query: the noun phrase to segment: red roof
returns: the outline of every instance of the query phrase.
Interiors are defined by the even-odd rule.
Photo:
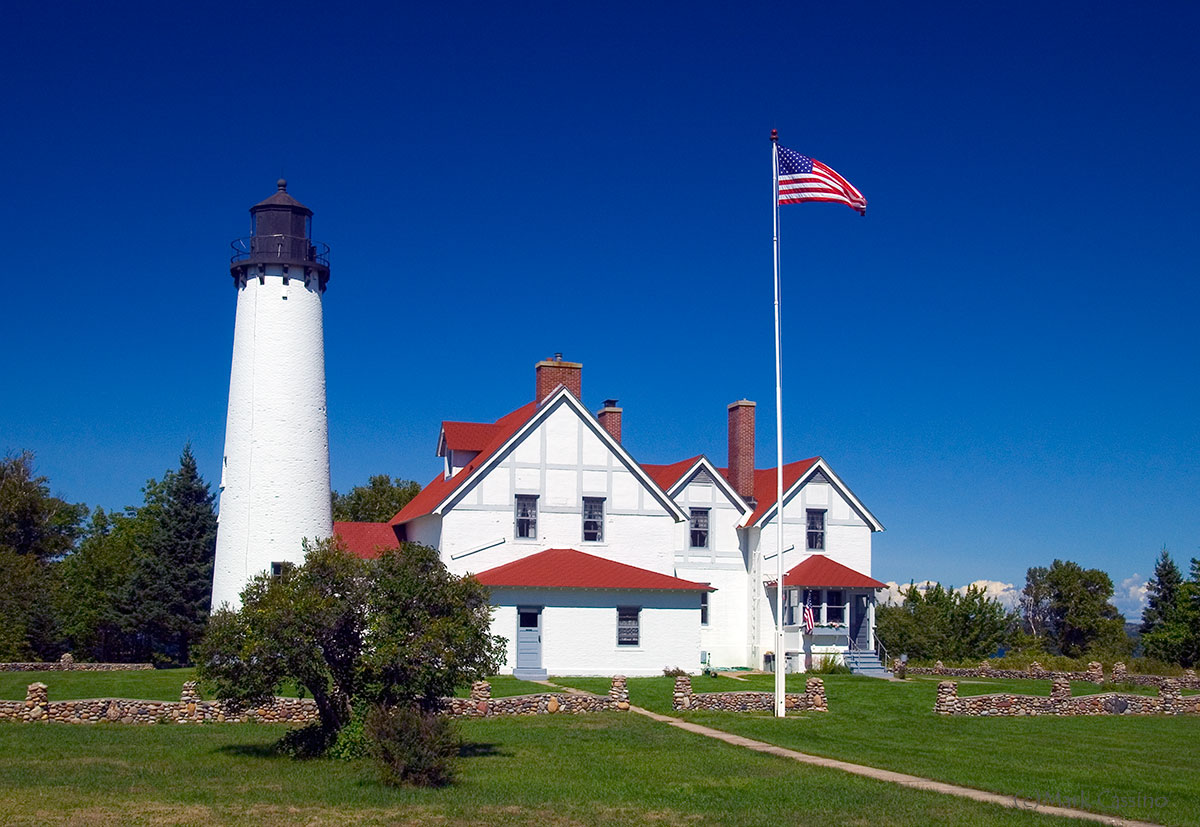
[[[480,426],[470,432],[476,436],[486,429],[491,429],[491,437],[469,464],[447,479],[441,473],[424,488],[390,522],[391,526],[400,525],[430,513],[462,484],[475,470],[485,462],[510,438],[531,419],[538,407],[537,402],[530,402],[491,424],[477,423],[444,423],[443,428],[447,424]]]
[[[483,585],[501,587],[607,589],[647,590],[713,591],[709,585],[686,580],[598,557],[572,549],[550,549],[477,574],[476,579]]]
[[[389,523],[381,522],[334,522],[334,532],[343,542],[348,550],[356,556],[365,559],[379,558],[381,549],[399,548],[399,544],[395,531]]]
[[[755,525],[776,502],[777,488],[777,470],[773,467],[765,469],[755,469],[754,474],[754,495],[757,505],[746,525]],[[811,458],[785,464],[783,468],[783,487],[785,494],[817,461],[819,457]],[[718,470],[728,481],[728,470],[723,468]]]
[[[442,426],[442,433],[446,448],[450,450],[479,452],[484,449],[495,437],[497,424],[484,423],[443,421]]]
[[[814,554],[784,574],[784,586],[811,586],[865,588],[887,588],[885,584],[833,560],[822,554]]]
[[[665,491],[669,490],[681,477],[701,459],[703,455],[698,456],[667,465],[641,464],[642,469],[652,478],[657,485]]]

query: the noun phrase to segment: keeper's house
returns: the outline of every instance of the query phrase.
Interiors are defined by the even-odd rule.
[[[443,421],[435,450],[443,465],[438,474],[390,523],[335,523],[335,530],[353,552],[369,557],[402,539],[434,546],[451,572],[473,574],[492,590],[493,632],[508,639],[505,671],[527,677],[559,675],[660,675],[664,667],[764,667],[774,662],[776,519],[776,469],[754,469],[754,403],[743,400],[730,404],[728,467],[718,468],[703,454],[668,465],[639,464],[621,445],[621,410],[612,398],[594,415],[580,402],[582,365],[556,358],[537,363],[535,399],[492,423]],[[801,672],[825,655],[859,664],[872,658],[875,591],[885,585],[871,578],[871,534],[884,528],[820,456],[784,465],[784,610],[786,668]],[[811,598],[817,626],[808,635],[801,625],[803,603]]]

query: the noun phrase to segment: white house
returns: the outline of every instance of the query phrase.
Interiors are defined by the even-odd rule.
[[[654,675],[669,667],[760,667],[773,661],[775,613],[773,579],[777,516],[775,468],[754,469],[754,403],[743,400],[729,405],[729,463],[722,469],[702,455],[668,465],[639,464],[621,445],[621,410],[611,398],[595,416],[580,402],[582,365],[556,358],[537,363],[535,399],[493,423],[443,421],[435,453],[444,461],[438,475],[389,523],[336,523],[335,530],[353,552],[366,556],[403,540],[434,546],[451,572],[474,575],[492,590],[493,631],[509,640],[505,670],[521,676],[588,674]],[[820,456],[785,465],[785,633],[787,668],[802,672],[820,655],[869,660],[873,649],[874,592],[884,585],[870,577],[872,533],[883,527]],[[816,625],[810,634],[803,631],[801,605],[811,599]]]

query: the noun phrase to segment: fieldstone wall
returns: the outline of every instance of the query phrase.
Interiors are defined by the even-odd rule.
[[[773,692],[753,691],[742,691],[693,693],[690,676],[676,676],[673,698],[673,709],[678,710],[690,709],[724,711],[774,711],[775,696]],[[823,681],[820,677],[807,678],[805,693],[785,693],[785,709],[793,711],[828,711],[827,702]]]
[[[907,667],[907,673],[926,675],[1015,679],[1053,679],[1061,677],[1071,681],[1082,681],[1100,684],[1105,680],[1103,666],[1098,662],[1089,663],[1087,671],[1058,671],[1046,670],[1035,660],[1024,670],[993,669],[988,661],[983,661],[977,668],[945,668],[940,660],[934,667]],[[1200,689],[1200,681],[1194,669],[1185,669],[1182,676],[1145,675],[1129,673],[1125,664],[1118,662],[1113,665],[1110,675],[1110,682],[1147,686],[1159,686],[1168,681],[1175,681],[1179,687],[1189,689]]]
[[[1165,715],[1200,714],[1200,698],[1193,696],[1183,698],[1178,681],[1166,680],[1159,684],[1158,697],[1121,693],[1109,693],[1071,697],[1070,682],[1066,677],[1054,677],[1050,697],[1003,694],[994,694],[964,697],[958,697],[958,681],[941,681],[938,686],[934,711],[944,715],[983,716],[1019,716],[1042,715],[1072,716],[1129,714],[1134,715],[1160,714]]]
[[[87,671],[96,672],[119,671],[137,671],[152,670],[154,665],[147,663],[77,663],[71,654],[66,653],[56,662],[0,662],[0,672],[41,671]]]
[[[615,676],[612,680],[609,692],[606,696],[572,692],[551,692],[496,698],[492,698],[490,683],[483,681],[473,683],[469,698],[443,698],[443,710],[453,717],[489,717],[513,715],[564,714],[574,714],[629,709],[628,692],[625,676]]]
[[[233,722],[306,724],[319,719],[316,703],[310,699],[276,698],[262,706],[233,710],[225,702],[201,700],[196,690],[196,682],[184,682],[179,701],[155,701],[109,698],[79,700],[49,701],[47,685],[39,682],[29,685],[25,701],[0,701],[0,721],[82,723],[112,722],[134,724],[175,723],[188,724]],[[443,710],[453,717],[480,717],[593,712],[630,709],[625,677],[614,677],[608,696],[579,693],[543,693],[492,699],[490,683],[482,681],[473,684],[469,698],[443,698]]]
[[[222,701],[203,701],[197,693],[195,681],[183,684],[180,701],[156,701],[112,698],[54,701],[49,701],[47,685],[35,682],[28,687],[25,701],[0,701],[0,719],[27,722],[51,721],[65,723],[98,723],[104,721],[132,724],[234,722],[289,723],[307,723],[318,719],[315,703],[310,699],[276,698],[262,706],[233,711]]]

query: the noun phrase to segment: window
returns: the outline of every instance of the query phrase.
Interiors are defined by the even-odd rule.
[[[822,600],[822,594],[820,589],[804,589],[800,596],[800,607],[811,605],[813,609],[814,623],[819,624],[823,623],[821,608]],[[803,607],[797,614],[802,618]]]
[[[807,548],[810,550],[823,550],[825,547],[825,511],[821,510],[810,510],[807,510]]]
[[[604,498],[583,497],[583,542],[603,542],[604,509]]]
[[[702,592],[700,595],[700,624],[706,626],[709,622],[709,592]]]
[[[285,562],[272,562],[270,565],[270,575],[273,580],[282,580],[292,567],[292,564]]]
[[[831,624],[836,623],[845,623],[843,591],[839,590],[827,590],[826,595],[827,606],[826,609],[826,622]]]
[[[515,499],[515,537],[521,539],[537,539],[537,495],[517,495]]]
[[[709,509],[692,508],[690,514],[690,548],[704,549],[709,547]]]
[[[640,641],[640,607],[617,607],[617,646],[638,646]]]

